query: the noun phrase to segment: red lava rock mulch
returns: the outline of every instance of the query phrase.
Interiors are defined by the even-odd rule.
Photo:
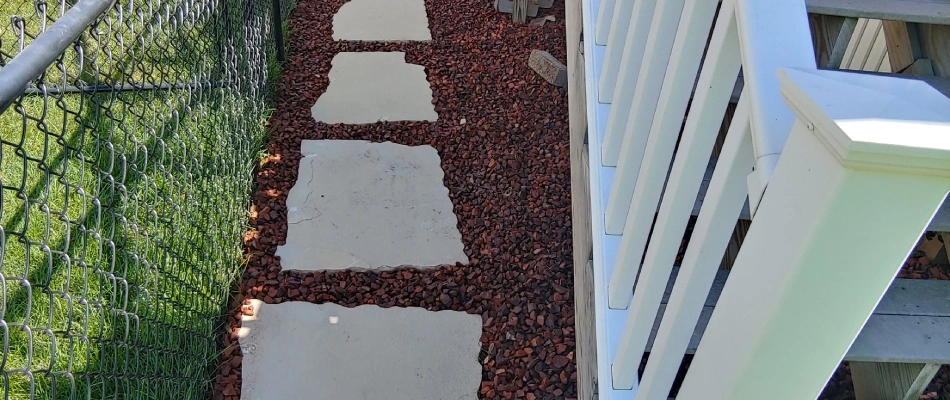
[[[575,346],[571,232],[570,176],[566,90],[550,85],[526,66],[531,49],[545,50],[565,62],[563,2],[541,12],[558,18],[540,28],[510,22],[510,15],[496,13],[486,0],[426,1],[433,41],[429,42],[376,43],[334,42],[331,37],[332,17],[345,0],[301,0],[290,17],[290,54],[278,86],[267,159],[257,174],[249,232],[245,236],[247,267],[228,321],[233,331],[227,335],[214,388],[216,398],[239,399],[241,380],[241,354],[233,328],[239,327],[240,306],[245,299],[260,299],[268,303],[303,301],[357,306],[365,304],[463,311],[483,317],[480,398],[567,399],[576,397]],[[287,238],[286,197],[297,178],[301,141],[305,139],[352,139],[432,146],[438,151],[470,265],[445,266],[425,271],[406,269],[382,272],[282,272],[274,251]],[[424,65],[433,93],[438,122],[392,122],[355,126],[317,124],[309,110],[327,87],[331,58],[341,51],[404,51],[408,62]]]

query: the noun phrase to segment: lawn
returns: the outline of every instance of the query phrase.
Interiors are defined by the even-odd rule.
[[[120,19],[115,9],[93,30],[87,30],[78,49],[70,49],[50,67],[42,81],[49,90],[66,85],[84,88],[82,92],[64,93],[57,91],[27,95],[0,115],[0,227],[3,231],[0,255],[0,319],[3,329],[3,399],[123,398],[166,399],[202,398],[208,396],[210,368],[218,350],[219,318],[240,268],[240,237],[244,231],[251,177],[264,137],[266,76],[276,68],[249,55],[264,52],[256,42],[266,22],[238,9],[196,8],[205,1],[154,1],[154,8],[139,8]],[[5,62],[60,13],[52,5],[43,18],[29,1],[0,2],[0,17],[23,16],[23,30],[0,26],[0,60]],[[165,90],[91,90],[91,86],[178,83],[189,83],[188,88]],[[227,18],[216,18],[215,13],[227,13]]]

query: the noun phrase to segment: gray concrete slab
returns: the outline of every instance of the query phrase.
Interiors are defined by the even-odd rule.
[[[424,0],[353,0],[344,4],[334,16],[333,21],[333,40],[370,41],[426,41],[431,40]]]
[[[473,400],[477,398],[482,369],[478,359],[480,348],[481,320],[479,316],[453,311],[429,311],[419,308],[382,308],[372,305],[349,308],[334,304],[314,304],[302,302],[266,304],[253,300],[253,314],[243,318],[238,340],[243,350],[242,383],[242,398],[249,400],[310,400],[314,399],[341,400]]]
[[[334,57],[329,75],[329,86],[326,92],[319,97],[312,109],[312,115],[318,122],[356,124],[374,123],[381,121],[435,121],[438,117],[432,102],[432,91],[426,76],[423,66],[405,63],[405,52],[341,52]]]
[[[444,264],[468,263],[447,189],[442,182],[444,176],[437,151],[430,146],[406,146],[387,142],[381,143],[347,140],[304,140],[297,182],[288,195],[288,230],[286,244],[277,248],[283,269],[311,270],[326,269],[383,269],[402,266],[433,267]]]

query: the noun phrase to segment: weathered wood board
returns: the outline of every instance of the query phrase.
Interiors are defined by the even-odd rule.
[[[950,25],[950,9],[946,0],[805,0],[808,12],[813,13],[846,17],[875,19]]]
[[[586,143],[587,129],[585,71],[581,37],[583,21],[581,0],[566,0],[565,20],[566,28],[570,142],[573,246],[575,309],[576,354],[578,395],[578,400],[593,400],[597,398],[597,380],[596,327],[594,305],[594,284],[592,256],[592,233],[590,213],[588,150]]]
[[[950,287],[950,281],[896,279],[844,358],[849,361],[921,363],[950,363]],[[690,354],[695,352],[728,276],[728,271],[719,270],[686,352]],[[664,311],[678,268],[674,268],[657,317],[658,323]],[[659,326],[655,323],[646,350],[651,350]]]

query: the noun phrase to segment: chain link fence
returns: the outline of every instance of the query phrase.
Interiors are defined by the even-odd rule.
[[[221,317],[240,269],[241,245],[254,166],[260,159],[271,80],[279,70],[275,5],[287,16],[291,0],[8,0],[0,3],[0,81],[22,66],[11,60],[41,45],[40,35],[70,21],[71,12],[98,2],[104,11],[95,13],[78,38],[51,50],[56,60],[42,67],[42,73],[9,99],[0,99],[0,342],[0,385],[5,399],[191,399],[211,397],[210,384],[223,321]]]

